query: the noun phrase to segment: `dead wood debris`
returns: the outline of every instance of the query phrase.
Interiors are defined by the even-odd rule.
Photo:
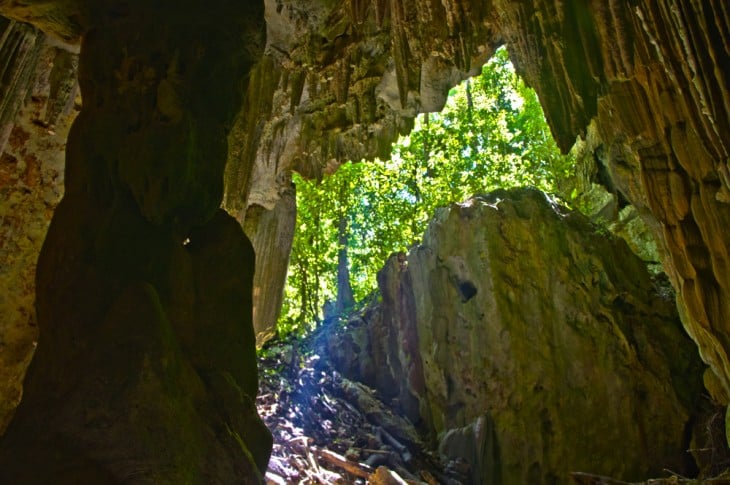
[[[414,428],[407,420],[395,415],[377,397],[374,391],[361,384],[349,381],[331,369],[317,355],[307,354],[301,342],[278,342],[267,349],[259,361],[260,389],[257,405],[259,413],[274,436],[274,445],[266,477],[268,484],[425,484],[429,485],[465,483],[466,478],[444,470],[444,466],[422,441]]]

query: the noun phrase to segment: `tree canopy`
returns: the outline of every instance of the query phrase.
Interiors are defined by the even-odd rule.
[[[303,331],[322,318],[324,305],[328,302],[332,312],[339,312],[376,289],[375,276],[389,255],[417,243],[436,208],[494,189],[529,185],[554,194],[560,181],[569,178],[573,164],[569,157],[561,154],[551,135],[536,94],[515,73],[506,50],[502,47],[483,68],[481,74],[452,89],[443,112],[421,115],[409,135],[400,138],[394,146],[389,160],[343,164],[336,173],[321,180],[310,181],[294,175],[297,192],[297,227],[291,256],[283,310],[279,325],[280,332]]]

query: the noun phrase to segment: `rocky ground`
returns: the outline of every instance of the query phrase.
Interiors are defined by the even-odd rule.
[[[443,463],[424,443],[413,426],[406,420],[395,415],[378,397],[377,393],[364,385],[346,379],[330,366],[319,342],[330,322],[309,337],[299,341],[292,339],[270,342],[259,355],[260,391],[257,403],[259,412],[274,436],[274,446],[266,478],[270,484],[301,483],[307,484],[352,483],[403,483],[452,484],[465,483],[464,472],[457,463]]]
[[[432,449],[410,422],[396,415],[375,391],[364,385],[344,378],[331,366],[326,354],[325,336],[339,323],[332,321],[326,323],[306,338],[273,339],[259,353],[260,392],[257,401],[258,410],[275,439],[266,479],[268,484],[442,484],[470,484],[468,464],[462,462],[445,460]],[[635,485],[694,484],[730,484],[730,473],[720,473],[713,478],[691,479],[674,474],[667,470],[669,477],[649,480]],[[631,485],[626,482],[588,473],[573,473],[572,479],[575,485]],[[723,454],[717,461],[728,457]]]

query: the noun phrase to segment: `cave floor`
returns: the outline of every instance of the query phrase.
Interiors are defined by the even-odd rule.
[[[316,336],[304,339],[269,342],[259,354],[260,389],[257,404],[259,413],[273,434],[274,443],[266,479],[269,484],[392,483],[467,483],[458,463],[440,463],[435,453],[429,451],[426,445],[418,439],[415,429],[407,422],[393,413],[369,387],[347,380],[330,367],[326,360],[314,351]]]
[[[305,338],[292,337],[270,340],[259,353],[259,394],[257,400],[258,412],[272,433],[274,442],[266,478],[267,484],[411,484],[446,485],[469,484],[469,466],[463,461],[441,461],[438,454],[407,420],[401,417],[369,387],[346,379],[332,368],[325,355],[325,335],[336,322],[328,322]],[[588,473],[571,473],[572,483],[576,485],[678,485],[699,484],[730,485],[730,470],[714,478],[690,479],[675,475],[630,484],[626,482]]]

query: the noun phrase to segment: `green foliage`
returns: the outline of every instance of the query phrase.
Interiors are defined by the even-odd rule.
[[[304,331],[321,319],[322,304],[336,298],[337,282],[338,223],[343,216],[347,219],[351,282],[356,300],[362,299],[376,287],[375,274],[391,253],[405,250],[419,240],[429,219],[437,207],[464,200],[474,194],[501,188],[531,185],[547,192],[557,193],[559,183],[570,176],[573,163],[570,157],[561,155],[550,133],[536,94],[515,74],[505,49],[500,49],[483,69],[481,75],[465,82],[452,90],[444,110],[437,114],[426,114],[417,120],[413,131],[393,145],[391,160],[344,164],[335,174],[320,181],[307,181],[296,175],[298,222],[291,258],[283,311],[279,326],[279,332]]]

